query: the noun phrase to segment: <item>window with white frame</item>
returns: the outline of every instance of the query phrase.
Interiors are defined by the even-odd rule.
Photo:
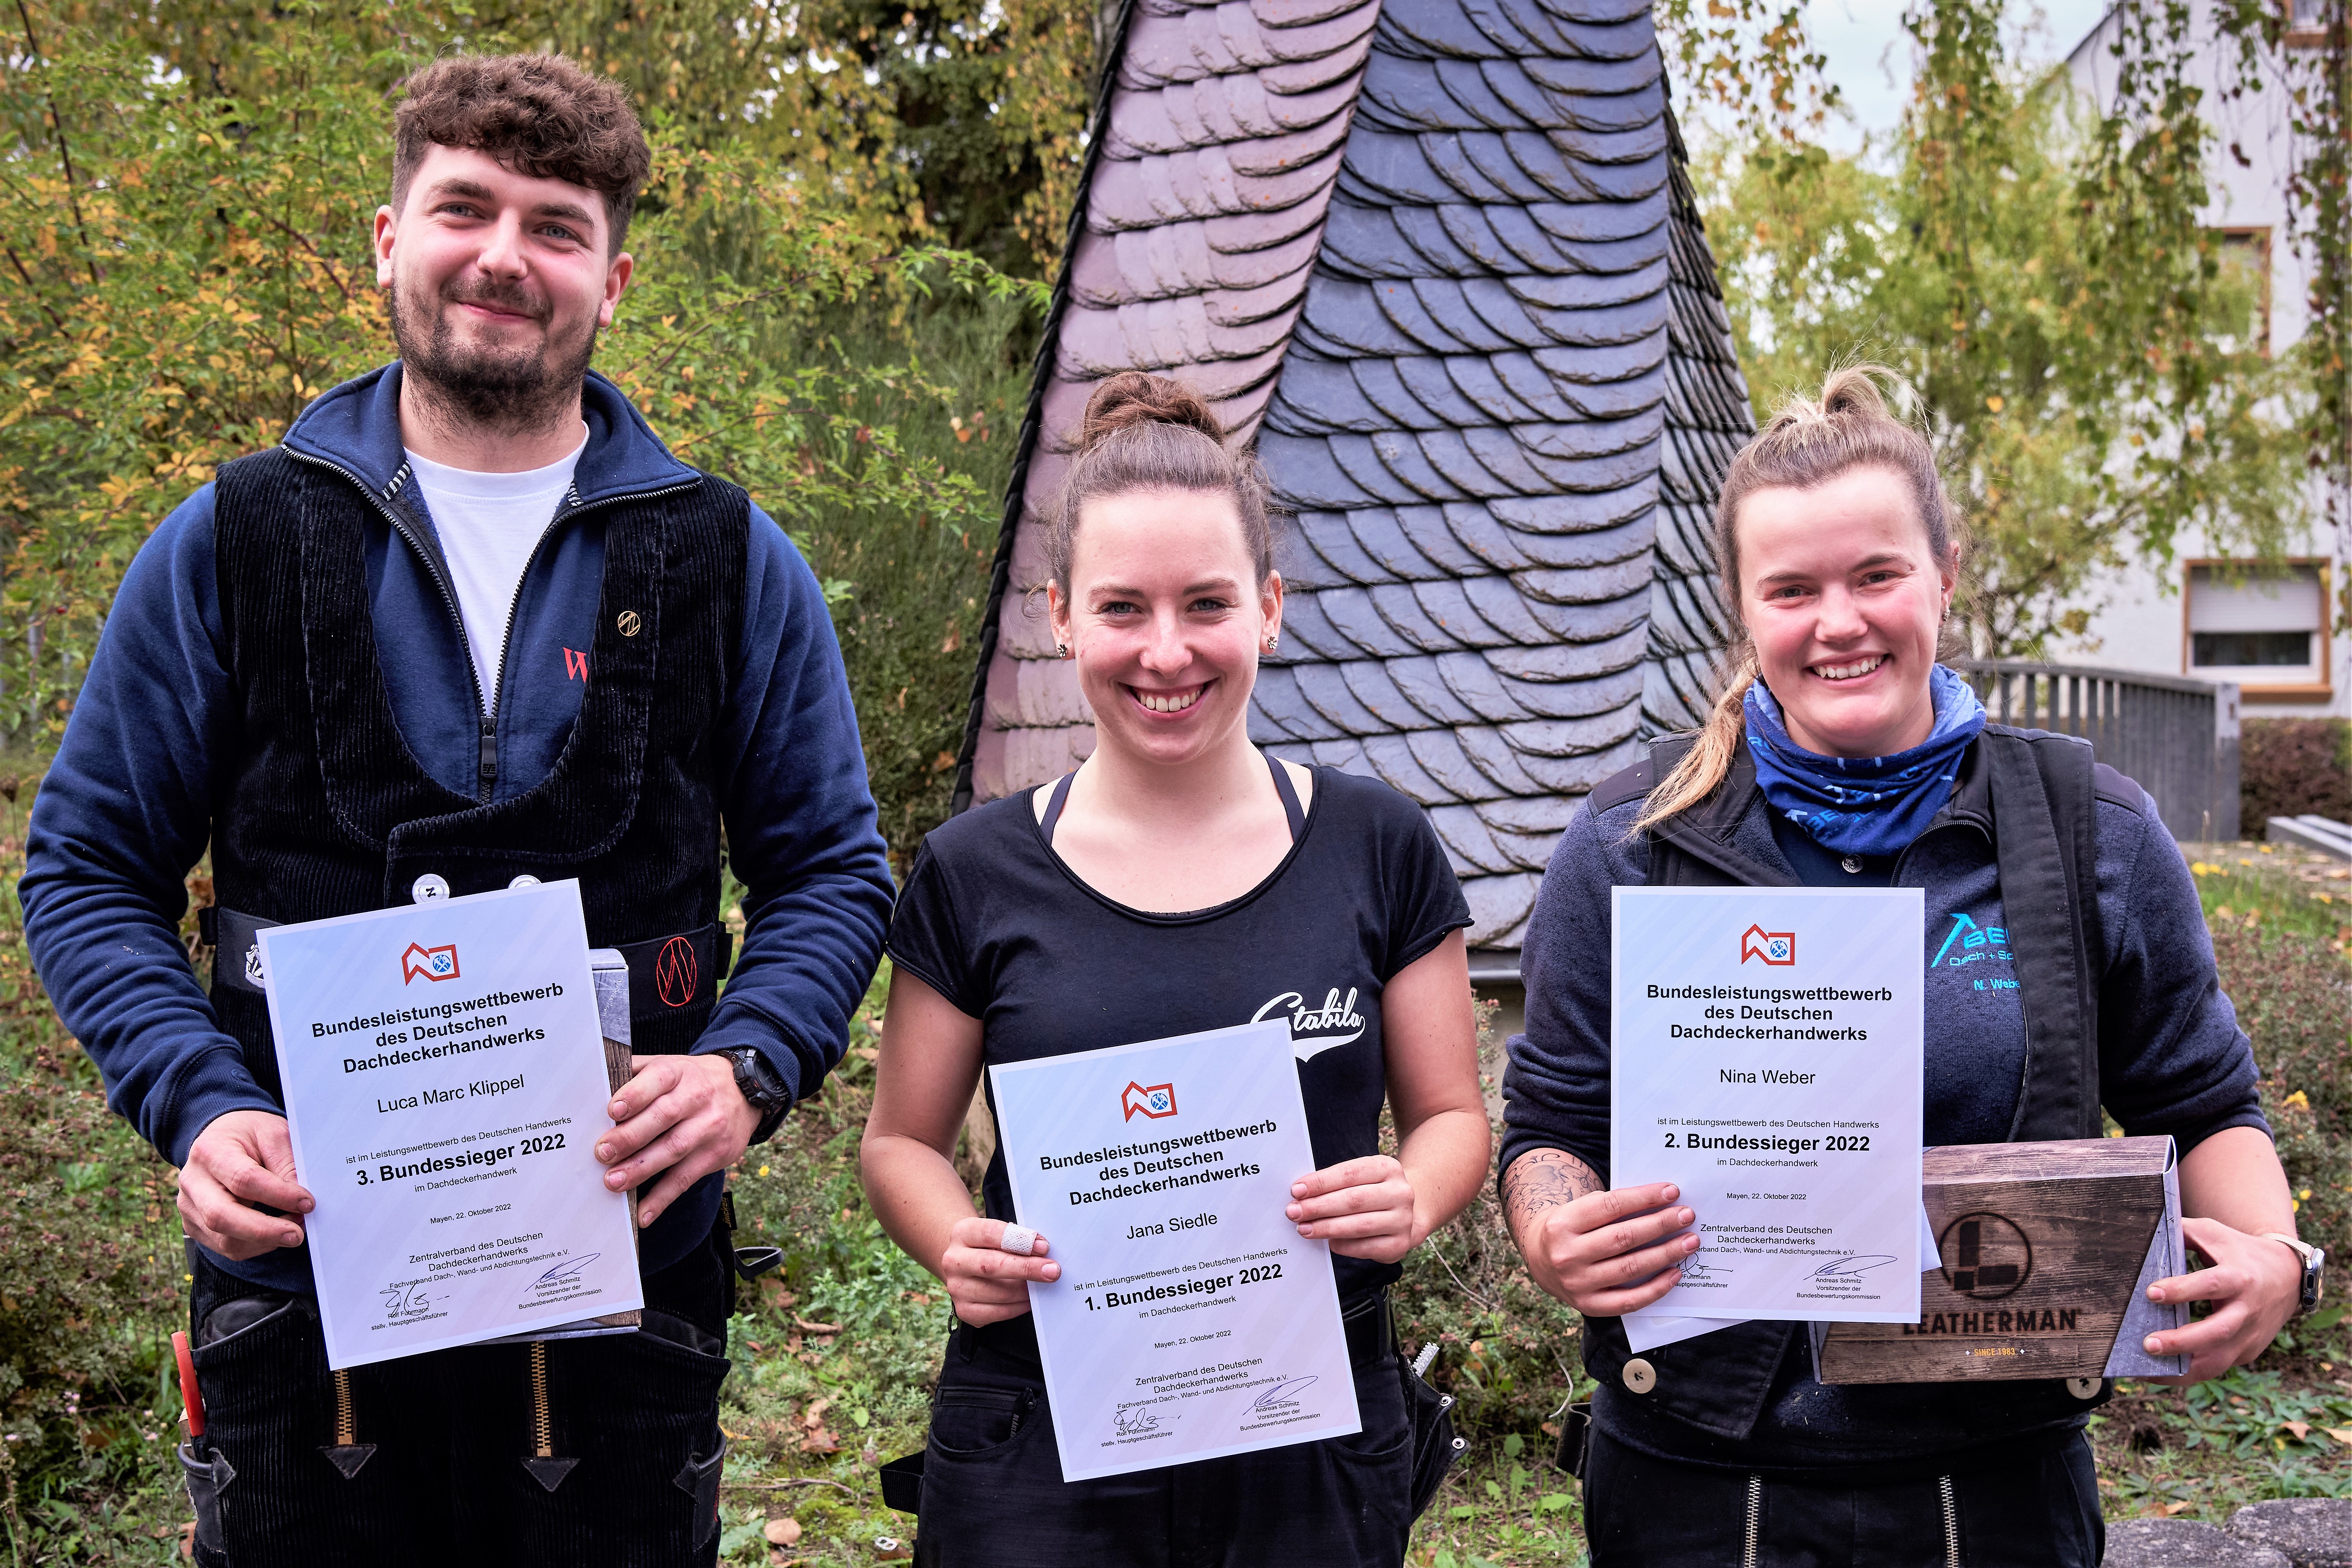
[[[2325,574],[2321,564],[2305,562],[2284,565],[2222,562],[2191,564],[2187,582],[2187,662],[2189,673],[2251,686],[2322,686],[2327,682]]]

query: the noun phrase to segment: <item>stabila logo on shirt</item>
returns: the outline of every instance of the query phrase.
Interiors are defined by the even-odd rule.
[[[1759,925],[1751,925],[1741,936],[1740,962],[1744,964],[1751,959],[1760,960],[1766,965],[1785,966],[1795,964],[1794,932],[1767,932]]]
[[[1123,1121],[1131,1121],[1138,1113],[1151,1119],[1163,1119],[1178,1114],[1171,1083],[1150,1086],[1143,1086],[1130,1081],[1122,1092]]]
[[[1308,1007],[1300,993],[1289,992],[1276,995],[1258,1009],[1250,1021],[1255,1023],[1287,1012],[1296,1058],[1305,1061],[1325,1050],[1354,1041],[1363,1034],[1367,1021],[1354,1008],[1359,993],[1351,987],[1343,1002],[1336,987],[1331,987],[1321,1006]]]
[[[435,982],[458,978],[460,974],[457,950],[454,943],[426,948],[412,942],[401,956],[404,985],[420,977]]]

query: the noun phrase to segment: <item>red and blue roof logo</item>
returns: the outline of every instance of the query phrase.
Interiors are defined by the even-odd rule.
[[[1123,1121],[1130,1121],[1139,1114],[1154,1119],[1171,1117],[1178,1113],[1171,1083],[1150,1086],[1143,1086],[1130,1081],[1122,1093]]]
[[[403,953],[401,959],[404,985],[420,977],[435,982],[455,979],[460,976],[457,950],[455,944],[439,945],[429,948],[412,942]]]

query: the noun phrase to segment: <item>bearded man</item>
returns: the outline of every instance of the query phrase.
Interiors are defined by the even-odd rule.
[[[781,531],[738,488],[678,462],[589,358],[633,271],[622,244],[649,153],[623,91],[556,57],[445,58],[412,77],[396,116],[393,198],[374,217],[374,249],[402,359],[316,398],[275,449],[235,461],[164,521],[131,565],[33,817],[22,895],[31,951],[60,1016],[104,1073],[111,1104],[181,1170],[195,1373],[210,1426],[185,1451],[200,1563],[249,1567],[436,1561],[660,1565],[713,1562],[723,1440],[716,1418],[734,1284],[721,1174],[836,1062],[878,954],[892,890],[839,652],[818,584]],[[629,959],[635,1069],[595,1149],[609,1188],[638,1191],[646,1314],[635,1334],[469,1347],[329,1372],[303,1229],[320,1173],[294,1169],[253,936],[259,928],[503,888],[523,878],[580,879],[591,941]],[[208,992],[179,940],[187,874],[210,845],[216,905],[203,915],[216,957]],[[723,1002],[714,993],[732,943],[719,910],[722,832],[747,926]]]

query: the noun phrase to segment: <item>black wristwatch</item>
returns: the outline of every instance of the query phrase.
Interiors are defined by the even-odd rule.
[[[716,1053],[730,1058],[736,1086],[747,1102],[760,1114],[760,1121],[749,1142],[754,1146],[769,1141],[792,1105],[791,1094],[759,1049],[751,1047],[727,1047]]]
[[[2277,1241],[2294,1250],[2303,1261],[2297,1317],[2308,1314],[2319,1305],[2323,1291],[2323,1277],[2326,1255],[2322,1249],[2283,1233],[2262,1233],[2263,1238]]]

